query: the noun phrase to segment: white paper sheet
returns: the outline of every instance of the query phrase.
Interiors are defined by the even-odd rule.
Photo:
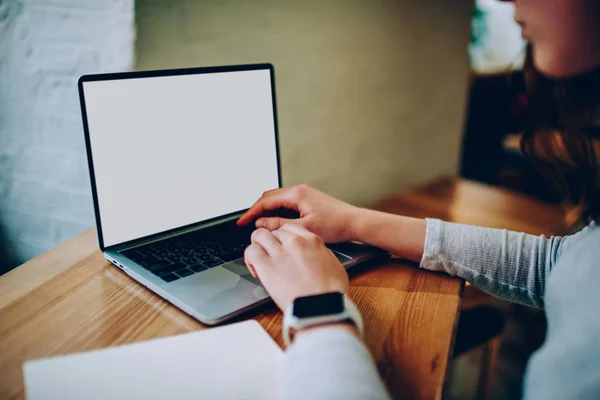
[[[279,399],[280,387],[280,377],[283,355],[282,351],[256,321],[246,321],[237,324],[166,338],[101,350],[26,362],[23,367],[26,396],[30,400],[49,399],[194,399]]]

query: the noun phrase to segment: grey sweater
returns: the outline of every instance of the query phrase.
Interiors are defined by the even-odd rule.
[[[533,356],[527,368],[523,395],[525,399],[600,399],[600,289],[600,258],[597,251],[600,246],[600,228],[592,225],[571,236],[544,238],[510,231],[469,226],[428,219],[424,254],[420,266],[431,271],[440,271],[463,278],[484,291],[507,300],[543,309],[547,313],[548,327],[546,342]],[[287,351],[284,378],[284,399],[389,399],[388,395],[370,355],[360,340],[345,331],[331,328],[321,330],[299,338]]]

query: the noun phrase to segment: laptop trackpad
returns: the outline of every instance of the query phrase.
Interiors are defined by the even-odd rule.
[[[177,288],[178,295],[201,313],[211,319],[219,319],[227,315],[256,303],[269,297],[257,278],[253,278],[242,259],[194,275],[181,281],[181,286]]]
[[[237,260],[222,266],[226,269],[257,285],[262,287],[260,280],[252,276],[243,259]]]

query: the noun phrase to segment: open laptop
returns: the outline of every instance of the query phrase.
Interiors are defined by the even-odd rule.
[[[274,70],[271,64],[90,75],[79,78],[79,90],[99,243],[107,260],[156,293],[203,323],[216,324],[268,301],[269,297],[258,279],[253,278],[243,261],[243,252],[249,243],[252,227],[240,228],[234,222],[267,190],[281,187],[275,95]],[[348,267],[383,254],[370,248],[344,244],[334,254]]]

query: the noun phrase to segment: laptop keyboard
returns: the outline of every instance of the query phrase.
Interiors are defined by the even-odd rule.
[[[243,257],[244,250],[250,244],[250,232],[246,229],[233,227],[228,223],[228,227],[220,226],[196,231],[129,249],[120,252],[122,254],[166,282],[171,282]]]

